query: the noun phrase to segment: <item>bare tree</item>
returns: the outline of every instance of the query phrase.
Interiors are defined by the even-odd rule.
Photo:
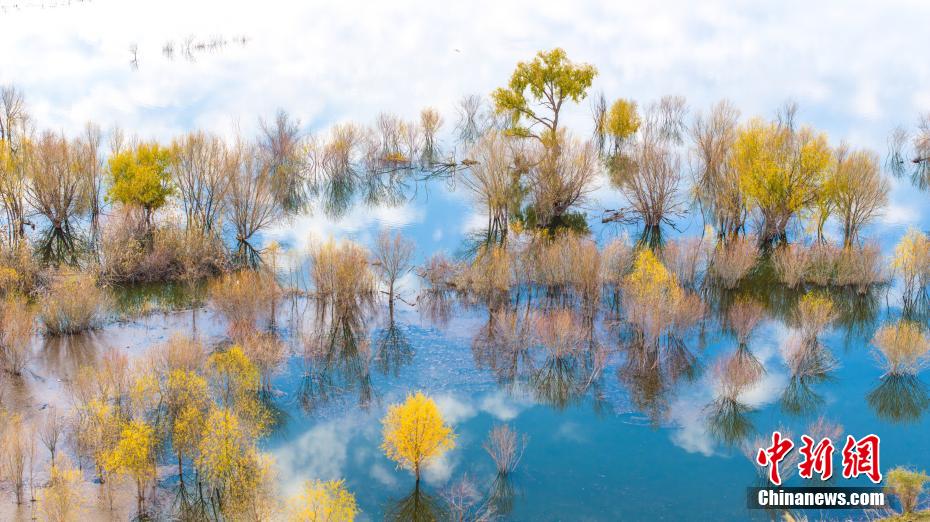
[[[458,103],[457,110],[459,118],[456,126],[456,130],[461,141],[467,144],[473,143],[481,134],[484,130],[483,114],[481,113],[483,105],[482,96],[475,94],[463,96]]]
[[[519,206],[521,197],[519,179],[515,172],[513,148],[516,144],[502,132],[490,129],[479,138],[469,152],[469,168],[466,175],[462,178],[464,183],[473,193],[488,215],[488,238],[498,238],[501,242],[505,241],[510,218],[510,214],[514,206]]]
[[[26,181],[26,163],[24,145],[29,119],[21,91],[12,85],[0,87],[0,149],[0,198],[6,215],[8,244],[12,246],[16,241],[25,237],[25,223],[26,203],[25,199]]]
[[[582,141],[572,138],[566,131],[560,131],[557,138],[557,144],[552,148],[541,145],[536,145],[534,165],[528,171],[528,184],[532,191],[533,202],[536,214],[536,226],[550,228],[567,225],[563,217],[573,208],[583,202],[584,198],[593,190],[592,184],[598,172],[598,155],[593,144],[589,141]]]
[[[43,444],[50,452],[51,460],[55,462],[56,453],[58,446],[66,427],[66,420],[54,405],[47,408],[44,420],[40,426],[38,435]]]
[[[663,128],[663,116],[653,107],[646,113],[644,121],[639,130],[639,136],[632,153],[632,157],[622,162],[615,162],[611,167],[611,181],[619,187],[629,202],[629,209],[636,219],[642,221],[645,226],[643,240],[657,238],[662,224],[670,222],[670,217],[681,210],[681,203],[679,199],[679,187],[681,176],[680,159],[676,151],[666,139],[666,132]]]
[[[226,194],[227,212],[230,221],[235,228],[238,246],[236,256],[239,264],[255,266],[260,263],[259,253],[251,243],[253,236],[285,215],[285,210],[276,192],[274,178],[271,168],[256,145],[239,142],[234,150],[233,155],[235,168],[229,169],[229,182]]]
[[[100,218],[103,193],[104,173],[100,148],[102,137],[102,132],[98,124],[88,122],[85,126],[84,134],[79,138],[75,144],[79,167],[85,179],[84,186],[86,193],[87,210],[90,217],[91,240],[92,246],[98,241],[100,232]]]
[[[828,196],[832,201],[837,216],[843,228],[844,246],[850,247],[856,241],[863,226],[879,215],[888,201],[889,183],[881,176],[878,156],[869,151],[863,150],[850,151],[844,144],[839,147],[836,153],[836,164],[828,182]]]
[[[720,237],[726,240],[738,234],[744,225],[747,212],[739,188],[737,175],[729,168],[730,151],[736,138],[739,112],[729,101],[724,100],[715,104],[706,116],[699,113],[694,120],[690,132],[693,143],[692,151],[695,198],[702,208],[704,216],[716,227]]]
[[[49,226],[40,239],[39,250],[44,261],[57,263],[64,262],[72,264],[77,263],[77,253],[80,247],[78,233],[74,222],[87,208],[87,178],[81,170],[80,144],[72,145],[64,136],[45,132],[37,142],[28,162],[28,174],[29,182],[26,193],[33,208],[49,222]]]
[[[272,182],[274,193],[283,209],[288,212],[294,212],[303,209],[307,203],[312,187],[308,187],[308,179],[305,175],[305,153],[304,142],[300,132],[300,121],[291,118],[283,109],[277,113],[273,123],[260,121],[261,134],[257,145],[263,161],[267,166]]]
[[[420,114],[420,127],[423,137],[423,163],[428,166],[431,166],[439,152],[436,142],[436,134],[442,125],[443,121],[441,114],[435,109],[431,107],[427,107],[422,110]]]
[[[200,230],[205,234],[213,233],[215,225],[224,208],[227,192],[231,179],[229,170],[235,167],[228,156],[226,146],[219,137],[207,134],[201,131],[188,134],[173,143],[173,162],[171,173],[179,194],[185,214],[188,229]]]
[[[394,316],[395,286],[398,279],[408,273],[413,268],[412,261],[415,245],[412,241],[406,239],[398,233],[392,234],[386,230],[381,231],[373,256],[373,265],[380,278],[388,287],[389,313],[392,321]]]

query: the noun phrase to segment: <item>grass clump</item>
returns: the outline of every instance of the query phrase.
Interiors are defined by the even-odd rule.
[[[779,247],[772,256],[773,266],[778,277],[781,282],[791,288],[794,288],[804,281],[806,271],[809,257],[809,250],[802,245],[798,244],[790,244]]]

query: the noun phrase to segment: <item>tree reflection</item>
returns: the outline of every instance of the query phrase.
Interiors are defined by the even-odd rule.
[[[364,334],[364,324],[360,317],[349,313],[328,322],[323,315],[318,316],[313,333],[304,337],[304,373],[298,393],[298,400],[305,411],[310,412],[338,397],[353,392],[357,393],[359,404],[363,407],[369,406],[374,394],[370,372],[371,350],[370,343]]]
[[[441,504],[437,498],[427,492],[417,483],[413,491],[388,507],[385,513],[385,520],[391,520],[401,522],[432,522],[445,519]]]
[[[788,413],[798,415],[806,415],[816,412],[825,401],[815,390],[813,385],[828,381],[830,372],[837,366],[836,360],[827,348],[814,338],[805,340],[798,336],[791,336],[783,348],[783,354],[790,372],[790,380],[782,394],[780,401],[783,410]]]
[[[382,374],[398,376],[401,369],[412,361],[415,351],[413,346],[404,330],[391,318],[387,326],[374,334],[376,348],[375,361]]]
[[[930,395],[925,384],[915,375],[890,373],[881,378],[878,385],[867,394],[866,400],[877,416],[884,420],[897,423],[905,423],[916,422],[930,405]]]

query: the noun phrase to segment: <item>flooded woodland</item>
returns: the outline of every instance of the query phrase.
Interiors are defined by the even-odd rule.
[[[0,70],[0,110],[0,518],[7,520],[821,520],[916,520],[926,508],[930,391],[924,369],[930,357],[930,248],[925,211],[930,193],[930,112],[903,114],[872,143],[822,130],[823,111],[789,100],[754,112],[722,96],[709,103],[660,92],[640,99],[596,83],[613,69],[555,45],[524,53],[483,92],[457,92],[452,103],[399,112],[386,105],[362,118],[302,119],[300,106],[256,113],[221,130],[183,118],[182,131],[155,132],[94,118],[79,127],[49,125],[39,117],[81,107],[56,107]],[[756,458],[773,433],[818,439],[879,434],[887,507],[880,510],[747,510],[745,488],[769,483]],[[178,67],[221,70],[263,41],[235,27],[224,33],[150,36],[116,57],[127,77]],[[868,479],[815,481],[798,476],[797,459],[781,466],[785,485],[872,485]],[[4,6],[0,17],[41,17],[45,6]],[[55,13],[94,8],[93,2],[57,3]]]

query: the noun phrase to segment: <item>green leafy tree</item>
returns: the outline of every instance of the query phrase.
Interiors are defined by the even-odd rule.
[[[575,64],[570,61],[562,48],[556,48],[550,51],[540,51],[532,61],[518,63],[507,86],[495,90],[492,94],[496,112],[509,116],[512,134],[519,136],[536,138],[546,143],[552,143],[557,135],[560,113],[566,100],[577,102],[584,99],[597,73],[596,68],[589,64]],[[543,128],[541,133],[536,129],[541,126]]]
[[[154,143],[141,143],[132,148],[124,150],[111,157],[108,163],[111,184],[108,194],[108,199],[126,205],[143,209],[146,223],[150,225],[153,213],[164,205],[173,191],[169,170],[171,159],[170,149],[161,146]]]

